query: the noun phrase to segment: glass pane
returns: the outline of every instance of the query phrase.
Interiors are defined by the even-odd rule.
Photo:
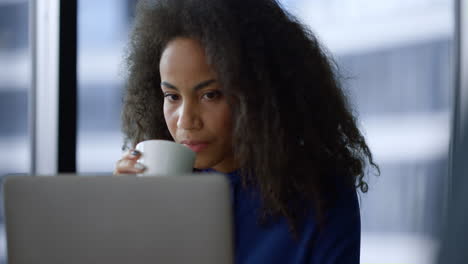
[[[369,176],[369,192],[361,195],[362,235],[361,263],[431,263],[437,251],[440,226],[444,211],[448,178],[448,153],[453,90],[451,77],[453,72],[451,53],[453,40],[453,0],[420,0],[416,1],[394,0],[381,1],[367,0],[319,0],[315,1],[301,0],[283,0],[284,5],[311,27],[338,64],[344,87],[359,118],[360,124],[382,173],[379,177]]]
[[[28,35],[28,7],[29,1],[23,0],[14,0],[10,1],[0,1],[0,124],[0,150],[0,181],[6,174],[17,173],[28,173],[30,169],[29,143],[28,126],[28,97],[30,85],[30,65]],[[4,226],[3,201],[0,200],[1,211],[0,218],[0,263],[5,263],[6,259],[6,246]],[[3,199],[3,194],[0,193],[0,199]]]
[[[131,19],[136,1],[122,0],[104,0],[100,1],[86,0],[79,0],[78,5],[78,37],[79,41],[78,56],[78,84],[79,108],[77,158],[78,173],[109,173],[113,171],[114,165],[121,155],[122,136],[120,132],[120,115],[123,85],[123,73],[125,69],[123,62],[125,47],[128,40],[128,35]]]

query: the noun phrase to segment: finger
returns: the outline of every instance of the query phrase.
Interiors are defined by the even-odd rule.
[[[145,167],[144,165],[134,160],[122,159],[117,162],[114,172],[115,175],[122,174],[133,174],[140,173],[144,172],[146,168]]]
[[[116,175],[126,175],[130,174],[132,175],[136,174],[140,174],[144,172],[144,170],[132,169],[127,169],[123,170],[115,170],[113,174]]]
[[[137,160],[141,157],[142,153],[140,151],[133,149],[131,149],[125,153],[123,159],[136,160]]]

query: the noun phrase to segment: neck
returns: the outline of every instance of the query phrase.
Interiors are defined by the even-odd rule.
[[[232,158],[233,159],[228,159],[221,162],[212,167],[212,169],[222,173],[230,173],[240,168],[237,162]]]

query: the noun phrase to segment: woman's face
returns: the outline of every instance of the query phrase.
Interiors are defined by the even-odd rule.
[[[200,169],[211,168],[221,172],[230,172],[236,169],[232,148],[232,127],[231,112],[225,96],[221,92],[216,73],[207,62],[203,47],[198,41],[188,38],[177,38],[168,43],[161,57],[160,65],[161,88],[164,95],[164,115],[167,126],[174,140],[178,143],[183,144],[195,151],[196,155],[195,167]]]

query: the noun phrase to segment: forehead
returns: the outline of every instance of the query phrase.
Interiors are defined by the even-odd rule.
[[[160,70],[161,78],[166,77],[179,77],[183,76],[190,77],[200,76],[206,77],[214,74],[212,67],[208,64],[204,49],[200,42],[196,40],[188,38],[176,38],[168,43],[162,54],[160,62]]]

